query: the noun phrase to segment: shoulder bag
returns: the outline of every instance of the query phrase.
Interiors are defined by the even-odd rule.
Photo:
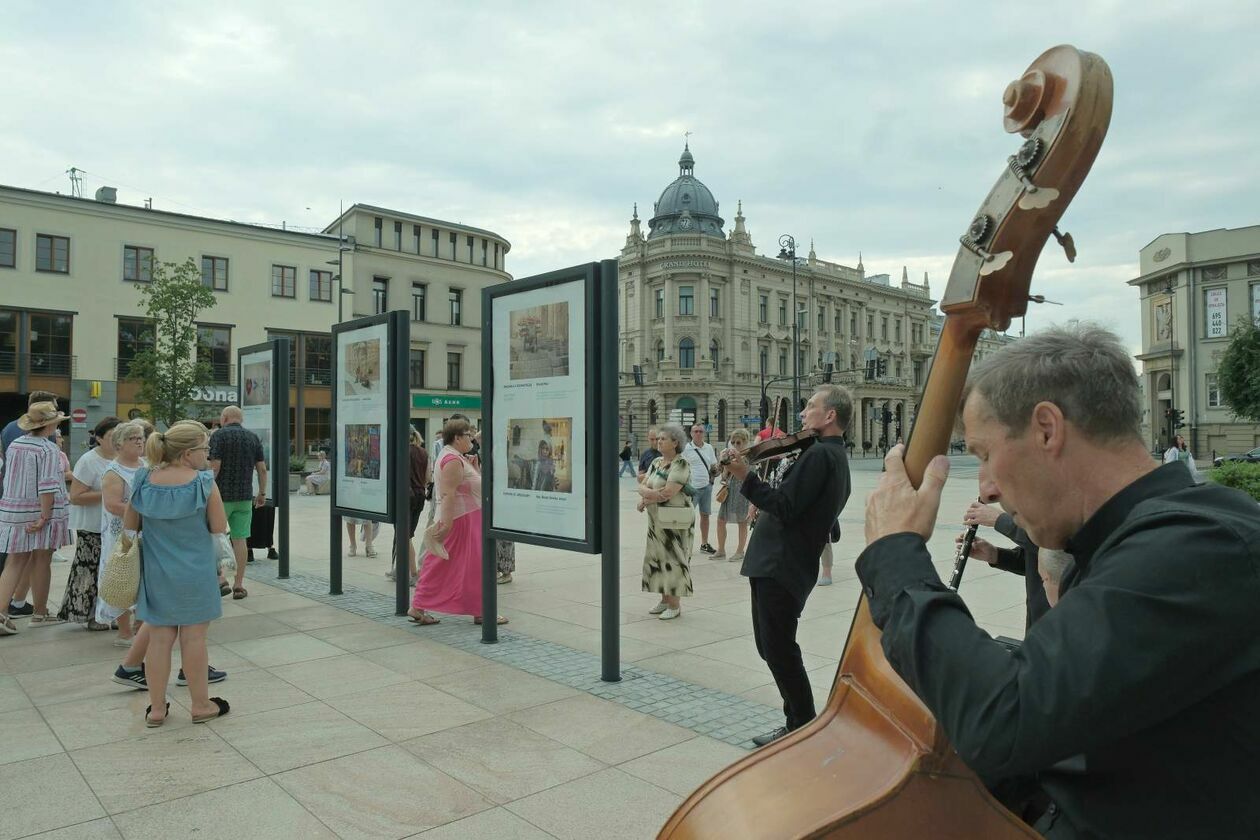
[[[133,539],[124,531],[115,543],[100,582],[98,595],[106,604],[115,609],[126,610],[136,603],[140,581],[141,565],[141,537],[138,533]]]
[[[682,505],[672,505],[657,503],[656,522],[663,528],[669,530],[686,530],[692,527],[694,520],[694,511],[690,504]]]

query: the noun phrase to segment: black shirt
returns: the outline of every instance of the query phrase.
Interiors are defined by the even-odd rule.
[[[651,464],[656,458],[661,457],[661,453],[654,448],[647,448],[642,454],[639,461],[638,472],[645,473]]]
[[[743,560],[741,574],[747,577],[766,577],[775,579],[803,605],[817,582],[820,555],[831,529],[850,495],[850,476],[843,439],[839,436],[822,437],[803,452],[786,473],[781,484],[775,489],[749,471],[739,490],[760,512]]]
[[[994,565],[1000,569],[1021,575],[1025,578],[1026,594],[1026,629],[1049,610],[1049,604],[1039,570],[1038,557],[1039,548],[1031,541],[1026,532],[1016,524],[1009,513],[1000,514],[994,527],[996,531],[1015,542],[1018,546],[1012,549],[1004,548],[998,550],[998,562]]]
[[[889,662],[935,714],[962,758],[989,783],[1031,773],[1056,805],[1036,826],[1047,837],[1235,838],[1256,836],[1260,821],[1260,799],[1254,779],[1260,760],[1260,640],[1255,626],[1260,607],[1260,507],[1245,494],[1215,485],[1195,486],[1183,463],[1165,465],[1129,485],[1105,503],[1065,546],[1075,562],[1064,574],[1059,603],[1030,628],[1020,649],[1011,654],[977,626],[960,598],[941,584],[921,536],[905,533],[888,536],[868,546],[856,564]]]
[[[223,502],[243,501],[253,499],[252,478],[257,463],[264,461],[263,449],[259,438],[252,432],[243,428],[239,423],[226,424],[210,437],[209,459],[221,462],[216,479]]]

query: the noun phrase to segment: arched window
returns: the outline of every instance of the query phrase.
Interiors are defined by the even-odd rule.
[[[683,338],[679,344],[679,368],[695,368],[695,348],[693,340],[689,338]]]
[[[719,369],[719,346],[717,340],[715,339],[710,342],[710,354],[712,361],[713,369],[716,373]]]

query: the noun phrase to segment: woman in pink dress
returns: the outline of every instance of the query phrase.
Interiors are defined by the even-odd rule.
[[[482,536],[481,475],[466,456],[473,447],[473,433],[469,423],[462,419],[450,419],[442,429],[443,446],[437,465],[438,477],[435,492],[438,508],[438,521],[426,534],[425,544],[440,543],[441,551],[426,550],[409,614],[415,623],[423,625],[437,624],[440,620],[429,611],[460,615],[472,615],[475,623],[481,624]],[[498,616],[497,623],[506,624],[508,619]]]

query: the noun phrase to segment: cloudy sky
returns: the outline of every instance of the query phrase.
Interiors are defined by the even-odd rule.
[[[1260,84],[1254,52],[1260,5],[1249,0],[933,3],[849,0],[775,7],[765,3],[242,3],[6,4],[0,40],[6,119],[0,123],[0,184],[68,192],[67,167],[84,169],[86,194],[108,183],[123,202],[239,220],[319,228],[336,216],[338,201],[370,203],[493,229],[514,243],[507,267],[518,277],[617,254],[635,201],[645,213],[675,174],[684,131],[690,131],[697,176],[715,192],[730,228],[740,199],[756,245],[772,255],[781,232],[815,242],[819,257],[853,265],[861,251],[868,273],[929,275],[939,295],[963,230],[1018,142],[1001,128],[1000,93],[1043,49],[1066,41],[1107,59],[1117,83],[1111,128],[1097,164],[1064,218],[1081,254],[1070,268],[1053,242],[1041,259],[1032,290],[1067,305],[1035,308],[1028,329],[1068,317],[1094,317],[1117,328],[1136,349],[1140,340],[1136,294],[1124,281],[1137,275],[1137,251],[1161,232],[1256,225],[1260,175]]]

